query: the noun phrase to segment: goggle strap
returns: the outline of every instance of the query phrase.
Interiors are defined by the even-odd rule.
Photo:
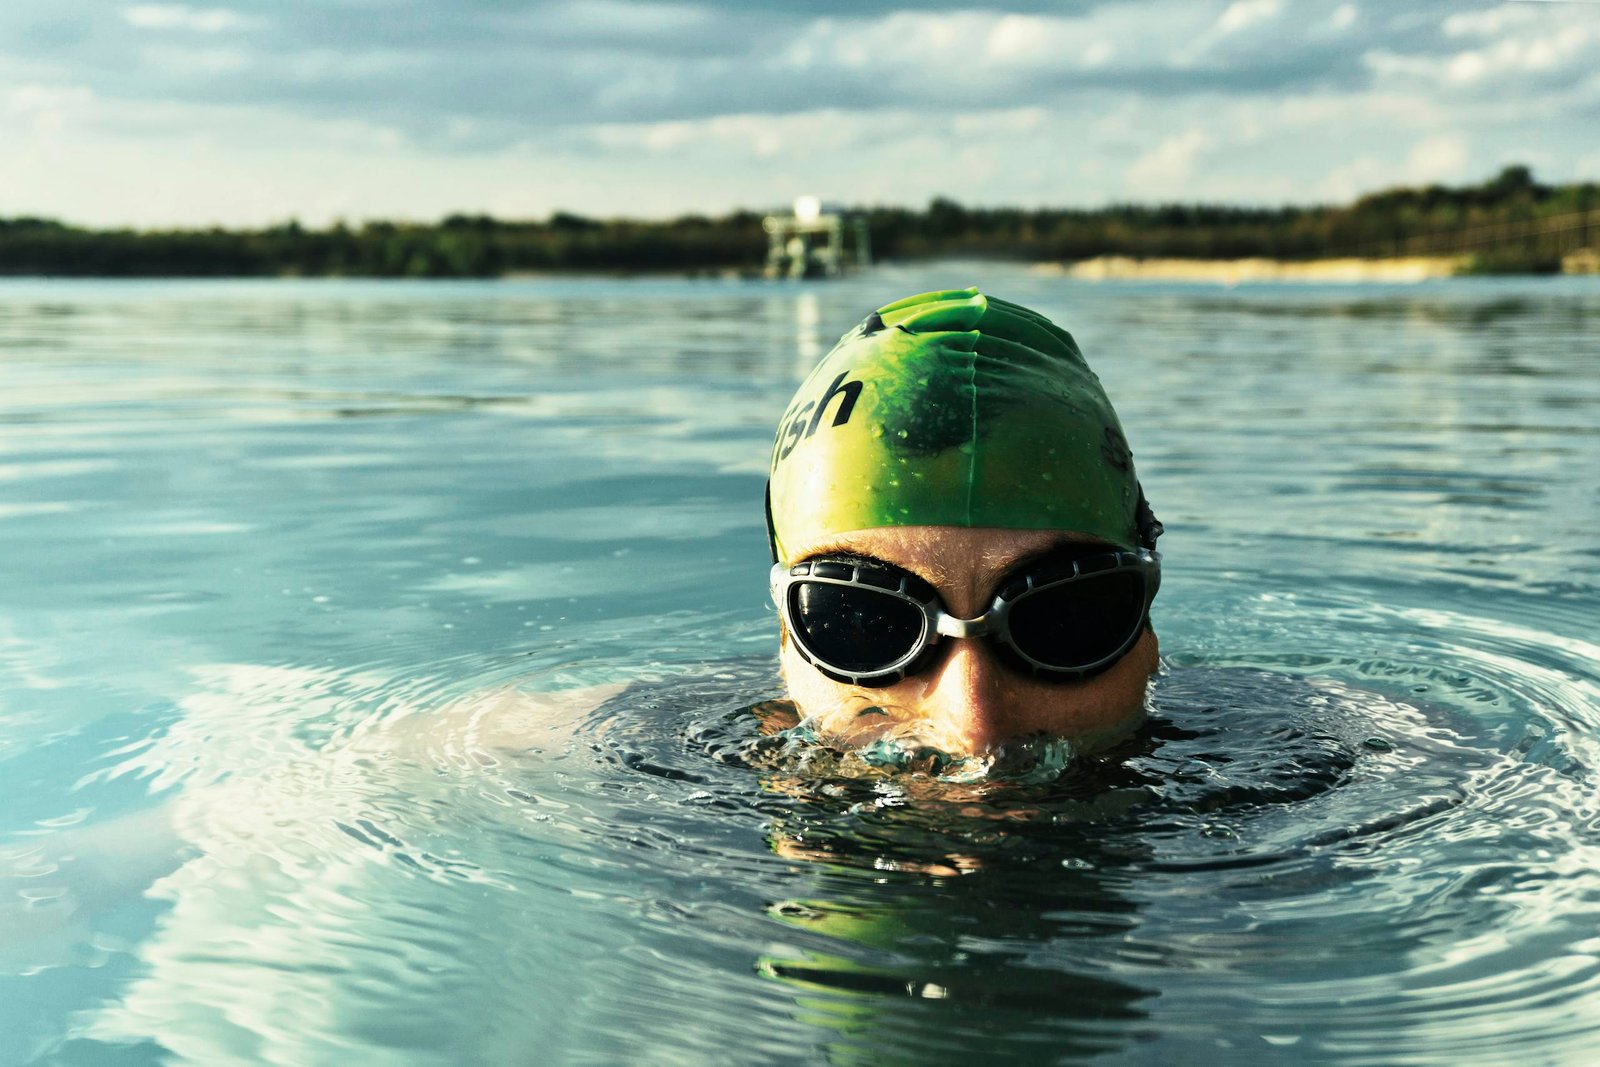
[[[1135,519],[1139,540],[1143,548],[1154,550],[1158,539],[1165,531],[1164,525],[1154,514],[1146,498],[1141,484],[1136,482],[1137,498]]]
[[[776,543],[775,525],[773,517],[771,497],[771,482],[770,477],[766,483],[764,494],[764,508],[767,536],[772,563],[777,564],[779,561]]]

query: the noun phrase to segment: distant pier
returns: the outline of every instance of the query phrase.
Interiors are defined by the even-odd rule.
[[[770,215],[764,218],[763,227],[770,240],[764,273],[767,278],[837,278],[851,268],[864,268],[871,263],[870,237],[866,218],[825,205],[815,195],[796,198],[792,215]]]

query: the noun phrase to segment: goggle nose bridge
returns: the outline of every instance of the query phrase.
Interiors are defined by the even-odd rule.
[[[983,637],[995,632],[998,628],[999,611],[992,610],[980,616],[970,619],[963,619],[941,613],[936,619],[936,632],[942,636],[959,639]]]

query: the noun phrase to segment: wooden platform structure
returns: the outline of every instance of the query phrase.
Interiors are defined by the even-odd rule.
[[[768,277],[797,279],[838,277],[851,268],[870,266],[870,237],[866,218],[827,207],[816,196],[802,196],[795,199],[793,215],[769,215],[762,222],[770,239],[764,274]]]

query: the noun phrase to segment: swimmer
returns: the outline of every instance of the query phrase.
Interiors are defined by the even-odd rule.
[[[1159,652],[1148,612],[1160,582],[1159,525],[1145,502],[1117,415],[1071,336],[1034,311],[968,289],[920,294],[882,307],[844,336],[801,385],[778,426],[767,491],[772,594],[781,618],[781,665],[797,719],[820,739],[853,748],[890,739],[965,758],[992,754],[1011,740],[1040,736],[1065,739],[1080,753],[1111,744],[1139,726]]]

